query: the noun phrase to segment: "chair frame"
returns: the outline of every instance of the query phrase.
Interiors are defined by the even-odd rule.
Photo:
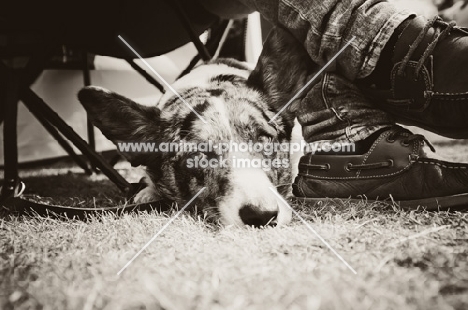
[[[1,189],[0,202],[7,200],[8,198],[20,196],[25,186],[19,179],[18,168],[17,128],[18,102],[21,100],[27,108],[47,131],[57,140],[60,145],[87,174],[91,174],[95,171],[100,171],[122,191],[128,194],[134,191],[134,187],[122,176],[100,155],[95,151],[94,128],[88,119],[87,129],[88,133],[88,142],[82,138],[30,88],[34,81],[43,71],[53,49],[60,45],[60,33],[52,35],[48,40],[35,46],[26,66],[20,69],[11,68],[0,61],[0,73],[5,74],[7,82],[6,93],[3,104],[4,108],[3,122],[4,150],[4,182]],[[186,14],[178,1],[168,1],[172,5],[191,40],[197,49],[198,55],[194,57],[182,74],[189,72],[201,60],[208,61],[222,43],[221,39],[229,29],[230,21],[220,21],[218,27],[212,30],[212,35],[205,45],[194,31]],[[164,93],[163,86],[129,57],[126,61],[149,82]],[[83,51],[83,81],[85,86],[91,85],[90,71],[87,54]],[[85,157],[79,155],[73,150],[72,143]],[[15,51],[11,51],[11,55],[15,55]]]

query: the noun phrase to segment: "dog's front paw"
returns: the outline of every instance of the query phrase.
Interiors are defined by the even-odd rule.
[[[143,189],[135,195],[134,200],[135,203],[140,204],[146,203],[157,200],[159,198],[158,197],[155,191],[152,187],[149,186]]]

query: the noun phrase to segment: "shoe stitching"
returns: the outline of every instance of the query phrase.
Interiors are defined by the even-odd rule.
[[[400,170],[390,174],[380,175],[369,176],[353,177],[324,177],[311,174],[299,173],[298,175],[303,177],[319,179],[332,180],[351,180],[364,179],[368,179],[384,177],[388,177],[400,174],[405,171],[409,169],[409,168],[414,163],[410,162],[409,162],[407,166],[406,166]]]
[[[468,167],[458,166],[450,166],[439,163],[438,162],[426,161],[419,159],[416,163],[428,164],[432,165],[436,165],[444,168],[451,169],[461,169],[463,170],[468,169]]]
[[[332,180],[337,179],[335,180],[352,179],[363,179],[393,176],[405,170],[413,163],[418,163],[431,165],[435,165],[439,166],[443,168],[457,170],[467,170],[468,168],[468,167],[458,166],[450,166],[446,165],[436,162],[432,162],[426,161],[419,159],[418,161],[412,162],[411,162],[406,166],[403,169],[391,174],[385,175],[368,176],[364,177],[357,178],[355,177],[324,177],[308,174],[299,173],[300,176],[311,178],[322,179]]]
[[[434,100],[438,100],[457,101],[464,101],[468,100],[468,92],[460,93],[448,93],[432,92],[432,97]],[[449,96],[455,96],[458,98],[452,98]]]
[[[398,75],[398,71],[402,65],[402,61],[401,61],[396,64],[392,70],[392,93],[393,97],[396,97],[395,92],[395,82],[396,78]],[[417,73],[421,73],[424,79],[426,89],[432,89],[431,84],[432,86],[431,82],[428,77],[429,75],[428,69],[424,65],[422,69],[422,71]],[[414,69],[417,65],[417,62],[411,61],[405,66],[408,67],[414,67]],[[426,99],[426,105],[427,103],[428,99],[427,101]]]
[[[468,98],[435,98],[436,100],[451,101],[464,101],[468,100]]]
[[[409,167],[415,163],[420,162],[421,161],[410,161],[407,165],[400,170],[390,174],[379,175],[367,176],[360,176],[360,171],[356,176],[350,177],[325,177],[307,173],[303,173],[299,172],[298,175],[303,177],[321,179],[331,180],[362,179],[378,178],[383,177],[388,177],[396,175],[401,173],[409,169]],[[384,138],[388,137],[392,133],[389,131],[384,133],[378,138],[369,151],[364,159],[362,163],[364,164],[378,143]],[[413,143],[413,147],[412,154],[417,154],[419,151],[419,143]],[[405,132],[401,134],[404,136],[410,136]],[[309,163],[311,163],[312,156],[309,156]]]
[[[361,165],[366,163],[369,157],[379,142],[382,141],[383,138],[387,138],[390,134],[392,132],[388,131],[380,135],[380,136],[374,143],[364,157],[363,162],[362,160]],[[361,170],[360,170],[356,172],[356,177],[359,178],[361,173]]]
[[[433,95],[468,95],[468,92],[458,93],[445,93],[437,92],[433,92]]]
[[[430,80],[428,76],[428,70],[424,65],[421,70],[421,73],[424,79],[425,85],[425,91],[430,90],[432,89],[432,85]],[[392,87],[391,91],[394,99],[396,97],[395,92],[395,82],[398,69],[397,66],[401,66],[401,62],[396,65],[395,66],[392,71]],[[410,110],[417,111],[424,111],[430,103],[432,98],[432,96],[427,96],[423,106],[422,107],[422,108],[415,109],[415,108],[410,109]],[[415,67],[416,65],[415,63],[411,62],[407,64],[407,67]],[[411,100],[410,105],[414,103],[414,100]],[[392,105],[391,101],[389,104]],[[404,100],[406,99],[401,99]]]

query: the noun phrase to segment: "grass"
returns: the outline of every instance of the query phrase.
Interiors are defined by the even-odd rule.
[[[358,273],[353,273],[296,218],[289,227],[260,229],[211,226],[193,214],[183,214],[118,277],[117,273],[125,264],[175,213],[158,214],[154,213],[129,214],[118,217],[110,214],[91,218],[88,222],[61,219],[15,216],[3,212],[0,217],[0,308],[7,309],[286,309],[468,309],[468,213],[433,213],[419,211],[407,212],[364,202],[358,203],[331,203],[312,206],[296,205],[296,209],[312,226]],[[68,165],[56,165],[41,169],[29,169],[24,172],[30,196],[50,194],[54,203],[111,205],[120,199],[115,188],[101,176],[88,177],[74,173],[70,175]],[[445,149],[452,158],[468,153],[468,144],[458,143]],[[130,180],[137,181],[139,176],[124,165],[120,169]]]

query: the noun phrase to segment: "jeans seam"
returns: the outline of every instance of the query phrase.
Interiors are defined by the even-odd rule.
[[[328,89],[329,81],[329,75],[328,73],[324,73],[322,85],[322,97],[326,108],[329,109],[330,109],[328,102],[328,98],[326,94],[326,89]]]
[[[301,10],[294,6],[295,5],[287,0],[282,0],[281,3],[282,3],[291,9],[298,15],[300,19],[309,24],[309,28],[312,33],[317,36],[322,40],[326,40],[328,38],[332,39],[334,41],[337,39],[342,40],[344,36],[340,35],[334,35],[323,33],[322,33],[312,26],[312,25],[307,16],[301,13]],[[349,47],[351,47],[358,51],[361,49],[360,46],[360,42],[355,42],[357,43],[352,42]]]
[[[396,13],[392,15],[377,34],[371,44],[371,48],[369,50],[366,57],[363,62],[362,66],[358,74],[358,78],[363,78],[367,76],[374,70],[381,53],[385,45],[393,34],[393,32],[399,24],[409,17],[413,14],[405,10]]]
[[[303,15],[300,10],[287,0],[280,1],[291,9],[304,21],[308,23],[311,31],[315,34],[319,36],[321,36],[320,32],[318,32],[316,28],[312,27],[312,26],[311,22],[307,19],[307,16]]]

